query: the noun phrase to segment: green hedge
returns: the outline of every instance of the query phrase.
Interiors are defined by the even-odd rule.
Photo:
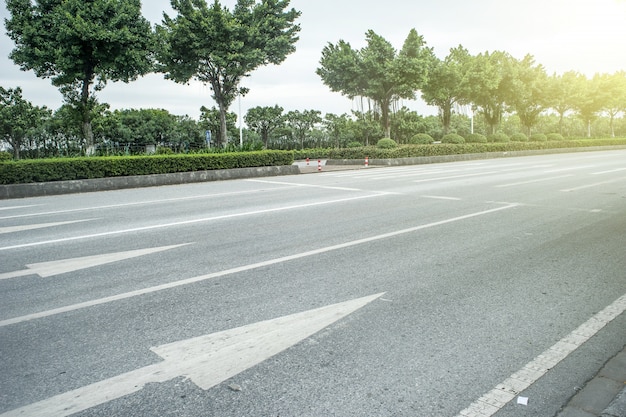
[[[184,155],[162,155],[118,157],[92,157],[53,159],[23,160],[0,163],[0,184],[9,184],[87,179],[110,177],[157,174],[250,167],[291,165],[293,161],[293,153],[286,151],[259,151],[257,152],[227,153]]]
[[[475,153],[504,152],[569,148],[597,146],[626,145],[626,139],[595,139],[593,140],[574,140],[543,142],[507,142],[485,143],[445,144],[421,145],[403,145],[393,149],[381,149],[374,146],[355,148],[330,150],[329,159],[362,159],[367,156],[373,159],[380,159],[403,158],[466,154]]]

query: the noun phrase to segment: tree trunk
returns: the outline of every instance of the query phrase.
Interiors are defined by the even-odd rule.
[[[91,112],[89,100],[89,91],[90,81],[92,77],[88,71],[87,74],[82,84],[81,99],[81,106],[82,126],[81,126],[83,135],[85,140],[86,150],[86,155],[93,155],[95,152],[95,145],[91,122]]]
[[[218,147],[222,148],[226,146],[228,142],[226,117],[227,109],[221,99],[218,105],[219,105],[220,117],[220,131],[219,140],[217,144]]]

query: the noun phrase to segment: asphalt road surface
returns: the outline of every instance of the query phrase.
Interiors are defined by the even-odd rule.
[[[626,151],[604,151],[401,167],[393,167],[0,201],[0,416],[486,416],[553,416],[626,342]]]

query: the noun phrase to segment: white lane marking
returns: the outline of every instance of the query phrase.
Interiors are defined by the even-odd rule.
[[[164,361],[141,368],[16,409],[0,415],[0,417],[31,416],[64,417],[139,391],[148,383],[161,383],[180,376],[187,377],[203,390],[207,390],[289,348],[381,297],[384,293],[373,295],[248,325],[215,333],[151,348]]]
[[[27,217],[60,214],[87,211],[115,208],[119,208],[142,205],[158,204],[181,201],[201,199],[207,199],[234,195],[273,191],[271,190],[247,190],[245,191],[231,192],[202,195],[156,200],[152,200],[115,204],[80,208],[34,213],[30,213],[0,217],[0,220]]]
[[[99,237],[103,237],[122,234],[134,233],[142,231],[152,230],[215,221],[261,214],[284,211],[303,208],[309,208],[313,206],[318,206],[345,202],[381,196],[384,194],[370,194],[372,195],[358,196],[333,200],[317,201],[304,204],[280,207],[277,208],[230,214],[219,216],[189,220],[134,228],[71,237],[9,246],[4,247],[0,247],[0,251],[58,243]]]
[[[0,280],[8,279],[23,276],[36,274],[43,278],[70,272],[119,261],[156,253],[176,248],[187,245],[187,244],[169,245],[168,246],[149,248],[121,252],[104,254],[52,261],[29,264],[25,266],[29,269],[19,271],[4,273],[0,274]]]
[[[38,205],[25,205],[23,206],[14,206],[0,207],[0,211],[5,210],[20,209],[33,207],[40,206]]]
[[[441,196],[427,195],[423,195],[420,197],[424,198],[433,199],[446,200],[455,201],[459,201],[463,200],[461,198],[453,197]]]
[[[485,171],[487,172],[474,173],[458,175],[433,178],[415,180],[412,182],[419,183],[432,181],[436,181],[461,178],[476,176],[493,174],[501,172],[502,171]]]
[[[602,185],[613,183],[618,181],[621,179],[613,179],[609,180],[596,183],[584,185],[567,189],[565,189],[559,190],[562,192],[569,192],[576,191],[584,189],[596,187]]]
[[[542,172],[546,173],[555,173],[568,171],[577,170],[595,167],[597,165],[581,165],[583,166],[579,166],[564,168],[555,169],[551,170],[546,170]]]
[[[608,170],[605,171],[595,172],[590,175],[600,175],[604,174],[617,172],[624,171],[626,170],[626,168],[620,168],[616,169]]]
[[[294,183],[278,181],[264,180],[248,179],[247,182],[251,182],[268,184],[283,185],[294,187],[300,187],[315,188],[335,190],[346,191],[353,191],[362,192],[366,190],[354,188],[342,187],[331,186],[317,185],[312,184]],[[376,192],[382,194],[394,194],[396,193]]]
[[[146,288],[88,301],[40,312],[12,318],[0,321],[0,327],[6,326],[95,306],[112,302],[192,284],[215,278],[221,277],[308,257],[389,238],[425,229],[473,218],[517,207],[517,203],[508,205],[438,221],[356,240],[277,258],[237,267],[221,271]]]
[[[480,398],[466,409],[461,411],[457,417],[490,417],[496,413],[523,391],[529,387],[598,332],[613,320],[626,311],[626,294],[625,294],[570,333],[515,373]]]
[[[0,234],[2,234],[18,232],[46,228],[71,224],[96,220],[94,219],[82,219],[84,220],[67,221],[63,222],[43,223],[39,224],[23,225],[16,226],[0,227]]]
[[[550,181],[558,179],[570,177],[574,176],[574,174],[568,174],[564,175],[552,177],[549,177],[532,180],[530,180],[518,182],[506,184],[497,185],[494,187],[499,188],[512,187],[514,186],[530,184],[534,183]]]

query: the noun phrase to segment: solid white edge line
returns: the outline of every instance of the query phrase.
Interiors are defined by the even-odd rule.
[[[517,203],[472,213],[431,223],[421,225],[343,243],[255,263],[186,279],[128,292],[44,311],[25,315],[0,321],[0,327],[6,326],[46,317],[125,299],[196,283],[211,279],[248,271],[293,260],[304,258],[350,247],[389,238],[429,228],[501,211],[517,207]]]
[[[609,323],[623,313],[626,309],[626,293],[618,299],[577,328],[527,364],[520,370],[512,375],[459,413],[457,417],[490,417],[502,409],[508,403],[530,386],[597,333]]]

